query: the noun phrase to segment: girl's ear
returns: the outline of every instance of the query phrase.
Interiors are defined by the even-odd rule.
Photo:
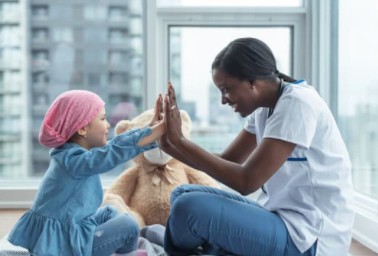
[[[118,135],[130,129],[130,124],[132,123],[128,120],[124,120],[119,122],[118,122],[115,128],[115,135]]]
[[[82,136],[86,136],[87,134],[88,126],[84,126],[86,127],[81,128],[77,131],[78,135]]]

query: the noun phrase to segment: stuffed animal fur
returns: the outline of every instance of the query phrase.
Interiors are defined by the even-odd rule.
[[[170,212],[170,196],[172,191],[178,186],[182,184],[199,184],[219,188],[218,183],[209,176],[203,172],[196,170],[173,158],[161,151],[157,148],[155,152],[149,151],[142,153],[133,159],[136,165],[124,171],[107,190],[104,197],[103,205],[111,205],[117,208],[120,213],[128,213],[136,219],[141,228],[146,225],[160,224],[165,226]],[[135,118],[131,121],[125,120],[118,123],[115,129],[116,135],[134,128],[145,127],[152,119],[154,112],[153,110],[148,110]],[[190,139],[191,123],[189,115],[184,111],[180,111],[183,134],[186,138]]]

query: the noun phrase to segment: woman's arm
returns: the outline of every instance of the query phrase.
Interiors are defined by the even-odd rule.
[[[241,164],[245,162],[247,158],[253,151],[256,147],[256,135],[248,132],[243,129],[238,135],[231,143],[222,153],[218,154],[219,153],[213,153],[213,155],[231,162],[237,163]],[[185,156],[181,155],[177,148],[169,142],[165,133],[158,142],[159,146],[162,150],[176,159],[196,169],[201,169],[194,163],[190,162]]]
[[[257,145],[256,136],[256,135],[249,132],[243,129],[238,135],[224,151],[218,156],[221,157],[221,158],[232,162],[241,164],[244,163],[251,154],[255,149]]]
[[[235,160],[240,161],[246,159],[245,163],[237,163],[226,160],[216,156],[210,153],[188,140],[182,135],[181,128],[181,120],[176,101],[173,88],[170,84],[169,93],[165,99],[165,119],[167,134],[170,143],[176,148],[175,153],[190,163],[194,163],[197,168],[207,173],[219,181],[236,190],[243,194],[248,194],[253,192],[260,188],[282,165],[290,155],[296,145],[291,143],[276,139],[264,139],[248,157],[244,152],[240,157],[230,151],[235,147],[231,147],[225,151],[224,158],[228,157]],[[237,145],[241,146],[245,143],[239,137]]]

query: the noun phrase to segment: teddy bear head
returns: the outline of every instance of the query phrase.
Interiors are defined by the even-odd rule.
[[[119,122],[116,126],[115,131],[115,135],[122,133],[135,128],[141,128],[147,126],[151,121],[153,117],[154,113],[154,109],[151,109],[144,112],[130,121],[131,120],[123,120]],[[172,158],[162,150],[155,148],[157,149],[150,150],[136,156],[133,160],[136,164],[140,165],[146,161],[150,164],[155,165],[163,165],[170,161]],[[180,115],[182,122],[182,132],[185,138],[190,139],[190,134],[192,125],[191,120],[189,116],[186,111],[180,109]]]

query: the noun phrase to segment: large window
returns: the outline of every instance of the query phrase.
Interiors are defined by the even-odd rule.
[[[192,140],[211,152],[222,152],[242,129],[244,124],[245,120],[239,116],[227,105],[221,105],[221,94],[212,81],[211,65],[215,57],[228,43],[237,38],[244,37],[254,37],[262,40],[267,43],[272,50],[276,58],[278,68],[281,72],[291,75],[292,54],[291,27],[192,27],[172,26],[169,31],[169,35],[170,41],[169,50],[169,77],[176,88],[179,106],[188,112],[192,119],[193,125],[193,129],[191,139]]]
[[[375,28],[378,23],[378,2],[375,0],[368,0],[364,1],[339,1],[339,58],[338,63],[339,67],[338,78],[338,119],[341,132],[348,148],[352,163],[353,171],[353,181],[355,190],[368,196],[373,198],[378,199],[378,71],[378,30]]]
[[[137,0],[119,1],[65,1],[27,0],[29,12],[22,11],[23,6],[17,2],[0,2],[0,165],[0,179],[18,179],[42,176],[48,167],[49,162],[48,149],[38,143],[38,133],[44,116],[51,102],[61,93],[68,90],[77,89],[89,90],[99,94],[106,103],[107,118],[110,123],[109,139],[113,137],[115,124],[122,119],[130,119],[145,110],[144,96],[145,92],[144,72],[144,18],[143,7],[144,1]],[[19,13],[31,13],[25,24],[21,24]],[[124,170],[123,165],[106,175],[115,175]]]
[[[215,6],[242,7],[246,6],[259,7],[298,7],[303,5],[302,0],[158,0],[158,5],[163,7],[164,6]]]

